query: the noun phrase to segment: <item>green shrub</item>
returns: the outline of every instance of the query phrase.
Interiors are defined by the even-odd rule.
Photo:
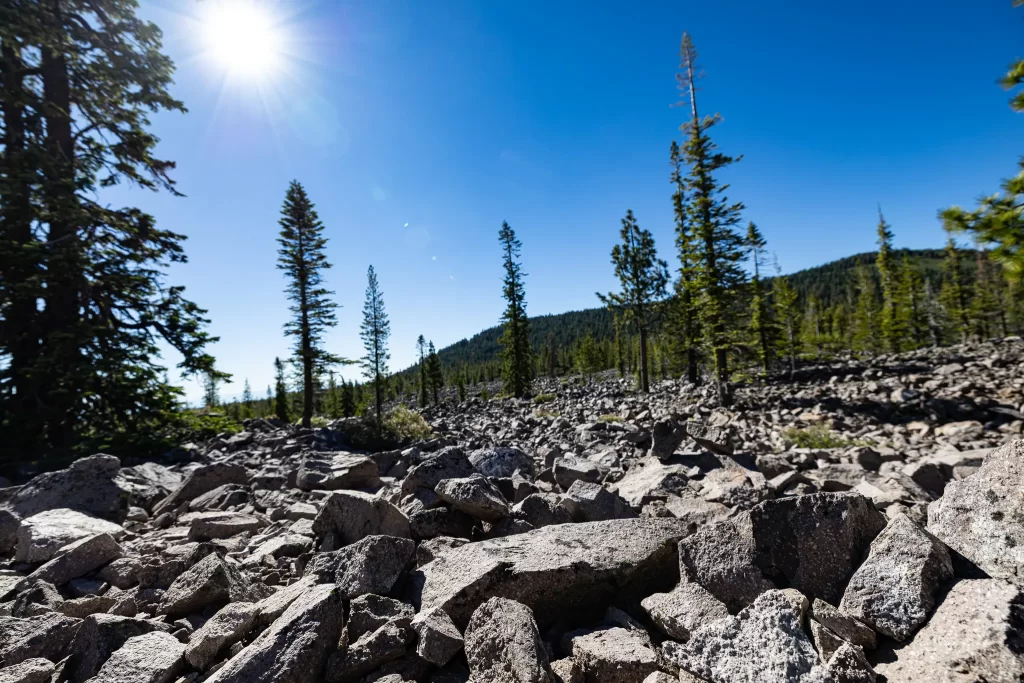
[[[167,442],[172,445],[178,445],[190,442],[198,442],[205,441],[223,433],[239,433],[243,428],[239,423],[232,419],[223,415],[214,413],[198,413],[190,411],[182,411],[173,419],[169,420],[164,437]]]
[[[557,395],[549,393],[544,394],[540,394],[534,397],[533,400],[534,403],[539,405],[547,403],[555,400]]]
[[[326,428],[328,425],[328,418],[321,416],[313,416],[311,419],[311,428]]]
[[[420,413],[411,410],[401,403],[389,412],[384,419],[384,431],[386,436],[400,443],[426,440],[431,436],[432,430]]]
[[[816,424],[805,428],[788,428],[783,431],[783,436],[788,444],[800,448],[820,449],[839,448],[861,445],[868,445],[863,440],[851,440],[835,432],[823,424]]]
[[[486,401],[490,399],[490,391],[485,387],[480,390],[479,396],[481,399]]]
[[[535,412],[534,415],[539,418],[556,418],[560,417],[560,413],[548,410],[541,409]]]
[[[619,423],[623,421],[623,418],[617,415],[613,414],[604,414],[606,415],[601,415],[598,419],[603,422],[612,423]]]

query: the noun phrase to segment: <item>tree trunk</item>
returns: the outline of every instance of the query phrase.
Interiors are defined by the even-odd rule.
[[[642,392],[647,393],[649,392],[648,360],[647,355],[647,331],[645,326],[639,326],[640,352],[640,368],[641,388]]]

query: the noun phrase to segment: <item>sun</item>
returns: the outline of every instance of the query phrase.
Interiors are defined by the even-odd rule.
[[[230,74],[252,78],[269,76],[279,65],[283,39],[281,28],[273,15],[262,5],[254,0],[220,0],[210,4],[202,23],[207,51],[216,62]]]

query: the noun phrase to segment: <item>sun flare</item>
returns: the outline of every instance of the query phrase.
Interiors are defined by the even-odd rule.
[[[265,77],[278,67],[282,45],[282,32],[273,15],[254,0],[221,0],[211,4],[203,22],[207,50],[216,62],[231,74],[249,77]]]

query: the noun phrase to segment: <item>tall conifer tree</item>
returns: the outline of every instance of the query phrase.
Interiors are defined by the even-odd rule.
[[[695,304],[704,342],[712,357],[719,400],[724,406],[730,403],[728,354],[735,340],[734,321],[739,290],[745,279],[741,264],[744,256],[743,237],[736,230],[744,205],[739,202],[731,202],[724,194],[728,186],[716,181],[715,174],[738,160],[717,151],[717,145],[709,138],[708,131],[722,119],[718,114],[701,117],[697,108],[696,83],[701,74],[697,62],[697,53],[689,34],[683,33],[680,70],[677,76],[680,90],[690,106],[691,119],[681,127],[686,138],[682,150],[682,160],[688,168],[685,180],[688,227],[693,232],[692,245],[693,253],[687,256],[694,264],[693,290],[698,293]]]
[[[902,323],[902,312],[898,310],[899,284],[896,264],[892,251],[893,232],[879,208],[879,222],[877,227],[878,241],[878,250],[876,258],[876,266],[881,284],[881,306],[879,322],[879,329],[886,349],[894,353],[900,351],[904,341],[905,333]]]
[[[419,376],[418,399],[419,407],[422,408],[426,407],[428,403],[428,383],[426,359],[426,342],[424,337],[421,333],[417,339],[416,344],[419,357]]]
[[[657,304],[665,297],[668,280],[667,262],[658,259],[653,237],[649,231],[640,228],[631,210],[627,210],[620,233],[622,242],[613,246],[611,259],[621,286],[620,293],[598,294],[599,299],[620,316],[624,322],[633,326],[638,333],[640,358],[640,388],[645,394],[649,391],[648,334],[655,316]]]
[[[504,393],[518,398],[525,397],[529,392],[532,379],[533,364],[529,338],[529,322],[526,315],[526,306],[522,267],[518,260],[521,252],[521,243],[508,223],[504,222],[499,232],[499,240],[502,249],[503,265],[505,273],[503,281],[503,295],[506,301],[506,308],[502,318],[504,332],[501,340],[502,348],[502,370],[501,374]]]
[[[753,267],[753,276],[750,283],[750,324],[753,340],[762,374],[767,375],[772,354],[771,350],[774,328],[764,284],[761,278],[761,269],[764,264],[764,253],[766,242],[755,224],[750,221],[746,238],[746,246],[749,251],[749,259]]]
[[[966,342],[970,333],[969,302],[966,288],[963,282],[959,251],[954,240],[951,236],[947,241],[943,266],[943,280],[939,295],[939,300],[945,312],[945,318],[948,335],[960,342]]]
[[[679,276],[675,283],[675,296],[669,310],[669,326],[672,333],[671,342],[673,361],[676,371],[684,368],[689,382],[696,384],[698,380],[698,355],[701,336],[697,313],[694,304],[698,294],[695,290],[695,274],[698,263],[694,232],[691,228],[687,212],[685,177],[682,170],[682,152],[677,142],[673,140],[670,147],[670,161],[672,169],[670,177],[673,188],[672,194],[677,254],[680,261]]]
[[[444,384],[444,380],[442,368],[440,360],[436,352],[433,342],[431,341],[428,346],[427,365],[427,372],[430,388],[435,406],[439,404],[439,393]]]
[[[286,378],[284,364],[279,358],[275,358],[274,362],[275,376],[274,411],[274,415],[279,419],[286,422],[290,421]]]
[[[326,238],[323,234],[324,228],[313,205],[301,184],[293,180],[289,186],[281,212],[280,223],[278,268],[284,271],[288,279],[285,292],[291,302],[289,309],[293,317],[284,326],[285,334],[295,338],[294,347],[295,360],[300,367],[302,380],[302,426],[309,428],[314,410],[315,376],[342,360],[325,351],[323,337],[327,329],[337,324],[336,312],[337,304],[330,299],[333,293],[323,286],[323,272],[331,267],[326,256]]]
[[[367,272],[368,283],[363,312],[363,321],[360,335],[364,345],[365,355],[362,361],[364,374],[373,384],[376,421],[378,431],[382,430],[382,405],[390,357],[387,345],[390,334],[390,324],[384,308],[383,298],[373,266],[371,265]]]

